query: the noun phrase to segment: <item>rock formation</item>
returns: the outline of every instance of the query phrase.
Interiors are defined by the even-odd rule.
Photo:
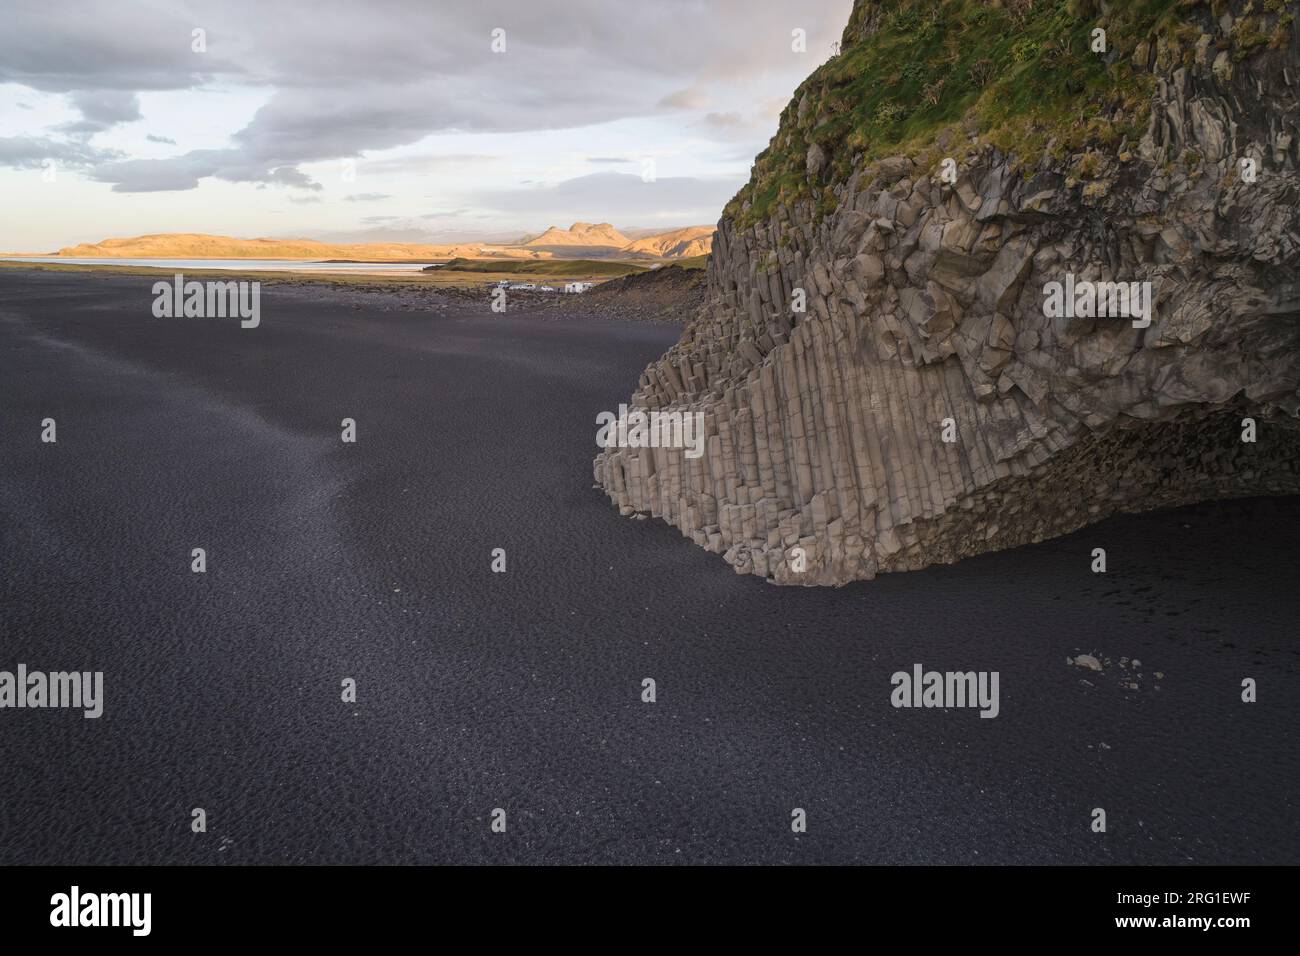
[[[647,236],[632,242],[623,249],[625,253],[662,258],[687,258],[708,254],[711,250],[714,226],[693,226],[655,235]]]
[[[936,24],[921,5],[857,1],[839,53],[800,86],[754,176],[720,221],[709,266],[707,300],[671,350],[647,368],[630,403],[637,409],[701,413],[708,438],[704,456],[691,459],[679,448],[609,447],[594,460],[595,479],[624,514],[651,513],[745,572],[786,584],[838,584],[1043,540],[1111,515],[1211,498],[1300,492],[1300,179],[1296,168],[1300,57],[1285,5],[1273,1],[1166,4],[1146,19],[1114,6],[1060,1],[970,12],[970,23]],[[1050,283],[1150,282],[1150,319],[1091,315],[1083,302],[1069,315],[1046,315]],[[904,104],[881,98],[868,113],[843,91],[851,76],[916,41],[913,62],[965,62],[961,72],[926,77],[900,61],[891,80],[925,90]],[[961,45],[976,29],[1013,30],[1003,55],[975,60]],[[955,119],[923,126],[958,81],[977,87]],[[1070,17],[1071,33],[1056,41],[1034,32],[1038,16]]]
[[[563,246],[626,248],[632,241],[608,223],[598,223],[574,222],[568,230],[551,226],[542,234],[524,243],[524,247],[540,247]]]

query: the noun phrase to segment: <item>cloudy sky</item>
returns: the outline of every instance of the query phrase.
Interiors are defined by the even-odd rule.
[[[229,235],[423,241],[514,236],[577,220],[608,221],[625,228],[711,224],[748,175],[753,155],[767,144],[794,86],[830,55],[848,17],[851,0],[355,0],[185,2],[5,0],[0,52],[0,251],[44,251],[79,242],[154,232],[203,232]],[[795,29],[806,34],[806,52],[793,50]]]

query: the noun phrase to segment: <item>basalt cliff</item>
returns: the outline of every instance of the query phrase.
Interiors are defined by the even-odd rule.
[[[1042,540],[1112,515],[1221,497],[1300,492],[1300,178],[1297,174],[1300,64],[1290,5],[1275,0],[1115,3],[1057,0],[925,3],[857,1],[838,52],[797,89],[772,142],[717,227],[704,303],[670,351],[646,369],[629,404],[639,409],[702,414],[706,453],[691,459],[680,448],[608,447],[594,459],[595,479],[624,514],[650,513],[735,566],[782,584],[836,585]],[[1130,314],[1104,282],[1151,291],[1149,315]],[[1052,292],[1070,288],[1064,308],[1045,307]]]

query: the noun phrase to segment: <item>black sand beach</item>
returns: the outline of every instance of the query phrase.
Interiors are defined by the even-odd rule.
[[[741,576],[661,523],[623,518],[591,484],[596,414],[625,400],[643,367],[678,336],[675,328],[593,320],[545,321],[454,305],[437,312],[385,310],[383,297],[342,303],[327,289],[263,289],[260,327],[242,330],[237,320],[153,318],[149,278],[1,270],[0,287],[0,669],[103,670],[105,715],[95,721],[70,710],[0,710],[0,864],[437,862],[676,863],[1300,863],[1299,776],[1300,499],[1247,500],[1112,520],[1060,540],[834,590],[779,588]],[[1000,671],[1000,715],[890,707],[890,675],[918,663],[940,670]],[[1101,674],[1065,663],[1081,652],[1112,661]],[[1092,548],[1107,548],[1109,573],[1089,573]],[[1242,678],[1258,681],[1258,703],[1240,702]],[[358,443],[342,444],[339,421],[356,419]],[[190,572],[193,547],[207,549],[207,574]],[[358,703],[340,702],[342,678],[357,680]],[[508,573],[492,574],[490,551],[506,548]],[[658,703],[641,703],[642,678],[657,680]],[[194,807],[206,809],[208,833],[190,832]],[[57,444],[40,442],[45,417],[57,419]],[[489,831],[495,807],[508,811],[507,833]],[[807,833],[790,832],[794,807],[807,810]],[[1089,831],[1095,807],[1106,809],[1108,832]]]

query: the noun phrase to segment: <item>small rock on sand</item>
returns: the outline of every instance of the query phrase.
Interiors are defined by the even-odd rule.
[[[1068,662],[1076,666],[1088,668],[1092,670],[1099,671],[1103,669],[1101,664],[1096,657],[1086,654],[1082,654],[1072,658],[1067,658]]]

